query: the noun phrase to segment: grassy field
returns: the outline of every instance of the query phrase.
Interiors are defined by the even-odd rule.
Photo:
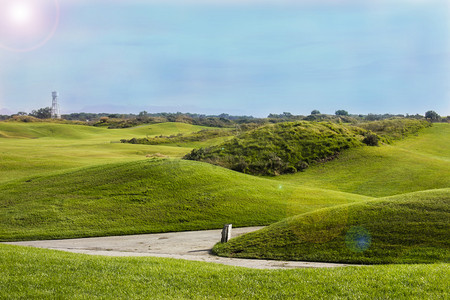
[[[204,127],[180,123],[168,123],[156,124],[124,129],[109,129],[89,126],[47,123],[0,122],[0,179],[0,183],[20,178],[76,168],[122,161],[133,161],[146,159],[146,155],[160,153],[172,157],[180,157],[190,151],[194,145],[160,145],[148,147],[139,145],[121,144],[119,139],[141,136],[167,135],[192,132],[204,129]]]
[[[446,188],[450,186],[450,137],[450,124],[434,124],[434,126],[422,130],[419,135],[406,138],[391,145],[386,145],[378,147],[366,147],[348,150],[344,152],[335,160],[322,164],[313,165],[307,171],[289,175],[283,175],[272,179],[307,186],[316,187],[376,197],[381,197],[424,190]]]
[[[323,209],[295,216],[274,224],[255,232],[249,233],[231,240],[227,243],[216,245],[213,251],[223,256],[268,259],[338,262],[371,264],[390,263],[419,263],[450,262],[450,188],[446,189],[425,191]]]
[[[370,199],[369,197],[313,188],[300,188],[291,184],[280,185],[278,182],[239,173],[204,163],[172,159],[149,159],[142,161],[102,165],[56,175],[32,177],[0,185],[0,240],[65,238],[74,237],[206,229],[220,228],[227,223],[232,223],[236,226],[268,225],[291,215],[339,204]]]
[[[0,267],[0,298],[5,299],[231,299],[413,299],[448,299],[448,283],[450,279],[448,264],[370,266],[329,269],[259,270],[225,266],[216,264],[157,258],[122,258],[100,257],[5,245],[0,245],[1,262]]]
[[[371,252],[393,250],[385,256],[397,263],[448,261],[448,205],[448,190],[450,183],[450,124],[437,124],[403,140],[378,147],[361,147],[344,151],[337,159],[323,164],[313,164],[304,172],[267,178],[250,176],[205,163],[178,160],[194,147],[214,145],[224,140],[166,145],[136,145],[119,143],[120,139],[194,132],[205,127],[176,123],[156,124],[124,129],[110,129],[68,124],[0,122],[0,240],[15,240],[72,237],[220,228],[226,223],[242,226],[278,223],[268,228],[268,232],[284,224],[296,224],[308,215],[319,221],[333,218],[315,211],[333,212],[334,220],[346,228],[328,226],[321,236],[327,241],[316,245],[329,245],[333,237],[342,242],[343,235],[356,227],[365,229],[370,234],[372,250],[351,253],[362,261],[375,263],[380,261],[360,259]],[[228,267],[205,263],[146,258],[116,258],[94,257],[4,245],[0,245],[0,298],[234,298],[279,298],[448,299],[449,264],[373,266],[315,270],[290,270],[270,271]],[[423,253],[413,242],[417,237],[430,247]],[[350,238],[350,246],[341,244],[327,259],[352,247]],[[163,155],[169,157],[164,159],[146,157]],[[285,218],[305,213],[299,216],[281,222]],[[349,236],[360,236],[358,231]],[[398,220],[409,222],[407,226]]]

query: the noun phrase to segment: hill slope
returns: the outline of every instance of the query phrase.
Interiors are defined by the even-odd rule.
[[[396,142],[391,145],[385,145],[378,147],[364,147],[345,151],[336,159],[326,163],[313,165],[305,172],[280,176],[272,178],[281,182],[306,185],[312,187],[320,187],[328,189],[377,197],[381,197],[424,190],[450,187],[450,124],[434,124],[433,127],[423,129],[418,134]]]
[[[321,160],[329,160],[342,150],[362,145],[363,135],[369,133],[360,128],[324,122],[312,122],[302,121],[300,122],[290,122],[267,125],[241,135],[231,140],[216,146],[191,150],[193,151],[184,157],[186,159],[204,161],[245,173],[268,175],[277,175],[287,173],[293,173],[306,169],[310,163]]]
[[[114,162],[140,160],[145,159],[146,154],[151,155],[158,153],[173,157],[181,157],[192,149],[188,147],[184,147],[160,145],[149,146],[122,144],[118,141],[123,138],[131,138],[135,136],[143,136],[170,135],[174,134],[201,131],[204,127],[180,123],[167,123],[155,124],[123,129],[109,129],[90,126],[50,123],[0,122],[0,183],[33,175],[49,173],[74,168]]]
[[[271,180],[249,176],[204,163],[169,159],[152,159],[143,161],[103,165],[57,175],[34,177],[0,185],[0,240],[63,238],[187,230],[220,228],[227,223],[232,223],[236,226],[268,225],[291,215],[339,204],[367,200],[368,197],[318,189],[302,188],[288,184],[281,185]]]
[[[63,124],[43,122],[35,123],[13,122],[0,122],[0,138],[36,138],[71,139],[87,139],[94,138],[103,141],[110,141],[114,139],[118,141],[122,138],[131,138],[137,135],[143,135],[154,136],[163,134],[166,135],[194,132],[207,128],[207,127],[175,122],[153,124],[121,129],[108,129],[104,127],[98,127],[81,125]]]
[[[425,191],[329,208],[303,214],[286,219],[261,230],[238,237],[225,244],[217,244],[213,250],[220,255],[237,257],[316,261],[363,263],[413,263],[450,262],[450,188],[431,191]]]

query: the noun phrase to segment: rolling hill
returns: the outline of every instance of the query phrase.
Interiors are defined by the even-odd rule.
[[[320,299],[336,297],[345,298],[363,298],[434,299],[447,295],[449,249],[449,152],[450,124],[437,124],[403,140],[378,147],[362,147],[342,151],[338,158],[325,163],[312,164],[305,172],[266,178],[246,175],[208,164],[177,159],[199,145],[136,145],[115,143],[124,138],[129,139],[137,136],[168,135],[201,130],[198,126],[168,123],[124,129],[109,129],[63,124],[43,123],[37,124],[0,122],[0,240],[4,241],[77,237],[219,228],[230,221],[235,226],[273,224],[262,230],[215,247],[222,255],[336,261],[377,264],[393,262],[397,265],[301,270],[252,270],[204,263],[152,258],[120,258],[96,257],[0,244],[0,298],[127,298],[131,296],[181,298],[303,298]],[[158,153],[175,158],[171,159],[145,158]],[[411,264],[418,262],[440,262],[426,265]]]
[[[225,244],[217,244],[214,249],[215,253],[225,256],[236,257],[337,262],[375,264],[384,263],[419,263],[450,262],[450,188],[438,190],[424,191],[328,208],[314,211],[289,218],[255,232],[249,233],[231,240]]]
[[[172,157],[181,157],[192,149],[189,145],[182,147],[175,145],[159,145],[148,147],[140,145],[121,144],[119,139],[140,136],[168,135],[200,131],[206,127],[177,123],[162,123],[123,129],[109,129],[90,126],[52,123],[0,122],[0,179],[0,183],[40,174],[48,174],[65,170],[115,162],[143,160],[148,155],[153,155],[159,153]]]
[[[316,187],[376,197],[381,197],[424,190],[445,188],[450,187],[450,124],[434,124],[433,126],[423,129],[417,134],[396,142],[390,145],[383,145],[379,147],[365,147],[347,150],[341,153],[335,160],[320,164],[313,165],[305,172],[274,177],[273,179],[285,183],[300,184],[304,186]]]
[[[339,204],[371,199],[368,197],[314,188],[304,188],[239,173],[205,163],[172,159],[148,159],[141,161],[100,165],[59,174],[30,177],[0,185],[0,240],[41,239],[126,234],[220,228],[226,223],[232,223],[237,226],[267,225],[280,220],[287,216]]]

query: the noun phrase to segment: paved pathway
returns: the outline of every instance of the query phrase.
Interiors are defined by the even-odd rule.
[[[323,268],[349,266],[344,264],[312,262],[264,260],[231,258],[219,257],[211,254],[210,251],[215,244],[220,241],[221,235],[221,230],[206,230],[200,231],[179,232],[135,235],[90,238],[58,240],[30,241],[5,243],[10,244],[59,250],[71,252],[95,255],[118,256],[145,256],[164,257],[216,263],[260,269],[303,268]],[[260,229],[261,227],[248,227],[244,228],[232,228],[232,237]]]

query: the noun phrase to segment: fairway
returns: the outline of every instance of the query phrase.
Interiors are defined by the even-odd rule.
[[[405,139],[377,147],[362,146],[342,151],[337,159],[324,163],[315,163],[303,172],[273,177],[247,175],[203,162],[180,160],[194,147],[203,147],[221,142],[223,138],[199,142],[158,145],[121,144],[120,139],[127,139],[196,132],[206,127],[177,123],[162,123],[123,129],[110,129],[68,124],[0,122],[0,241],[17,241],[157,233],[192,230],[219,229],[225,224],[232,223],[234,227],[271,225],[265,229],[231,240],[228,244],[216,246],[215,251],[225,256],[376,264],[393,262],[397,265],[350,268],[335,270],[295,270],[273,271],[251,270],[199,263],[150,258],[103,258],[0,245],[3,259],[0,291],[8,290],[14,297],[48,298],[52,295],[75,298],[108,297],[107,289],[123,298],[126,293],[144,296],[149,292],[142,287],[150,285],[169,298],[271,297],[298,297],[306,295],[313,299],[336,296],[343,297],[384,295],[388,298],[438,298],[445,293],[441,278],[450,276],[448,269],[448,189],[450,185],[450,124],[437,124]],[[368,250],[351,252],[345,243],[346,233],[354,227],[364,227],[371,235],[372,243]],[[248,288],[229,294],[222,277],[232,274],[233,280],[242,281]],[[184,277],[178,288],[170,291],[165,286]],[[102,277],[97,289],[88,283]],[[376,276],[376,285],[367,284],[371,276]],[[59,264],[72,265],[67,270],[61,271]],[[36,285],[44,273],[49,279]],[[102,269],[116,275],[109,279]],[[57,281],[51,274],[64,274]],[[439,264],[411,265],[419,262]],[[30,261],[40,261],[32,268]],[[152,296],[160,293],[152,289]],[[384,284],[390,288],[380,288]]]
[[[167,145],[146,147],[120,143],[120,139],[144,136],[168,135],[193,132],[205,129],[204,127],[180,123],[165,123],[122,129],[109,129],[102,127],[48,123],[34,123],[0,122],[0,173],[0,183],[20,178],[50,173],[70,169],[114,162],[144,160],[146,156],[160,153],[172,157],[181,157],[191,149],[172,145]]]

